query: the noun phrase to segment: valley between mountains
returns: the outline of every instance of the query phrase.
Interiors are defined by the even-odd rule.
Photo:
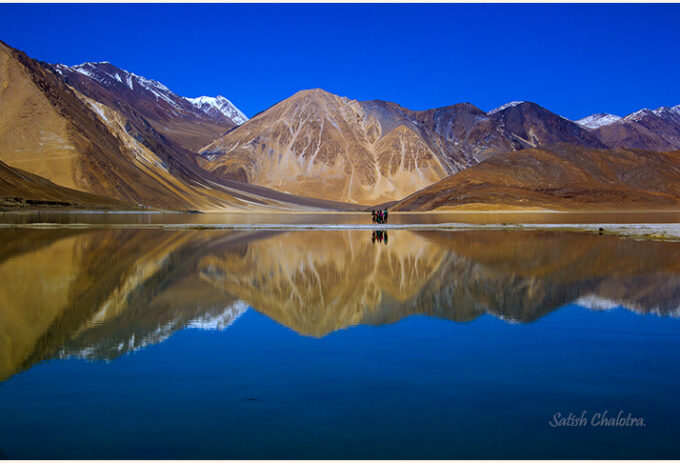
[[[159,82],[102,62],[71,66],[42,63],[0,41],[0,210],[51,209],[215,211],[351,211],[386,205],[398,211],[533,209],[569,210],[610,209],[636,210],[680,209],[680,106],[643,109],[625,117],[600,113],[573,122],[532,102],[512,102],[487,112],[467,102],[418,112],[384,100],[357,101],[318,89],[300,91],[249,119],[231,100],[223,96],[181,97]]]

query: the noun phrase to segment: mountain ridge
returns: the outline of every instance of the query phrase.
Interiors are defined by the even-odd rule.
[[[125,71],[106,61],[88,62],[73,66],[42,64],[4,44],[1,97],[4,111],[0,116],[0,161],[39,176],[59,186],[127,202],[132,206],[180,210],[212,210],[261,208],[359,208],[394,203],[494,157],[565,143],[584,151],[609,148],[613,160],[619,148],[669,152],[680,149],[680,106],[643,109],[622,118],[603,112],[573,122],[531,101],[512,101],[486,112],[468,102],[418,111],[384,100],[357,101],[318,89],[301,90],[249,119],[223,96],[186,98],[175,94],[162,83]],[[536,162],[547,160],[540,155]]]
[[[629,210],[633,209],[680,209],[680,151],[664,153],[631,149],[586,149],[566,144],[555,144],[550,146],[500,154],[466,170],[443,180],[402,200],[392,208],[398,211],[411,211],[474,207],[478,209],[493,208],[585,209]]]
[[[596,137],[579,125],[530,102],[520,102],[486,113],[468,102],[424,111],[414,111],[393,103],[380,100],[358,101],[332,94],[321,89],[309,89],[300,91],[276,104],[201,149],[200,165],[220,177],[258,184],[290,193],[350,202],[360,201],[375,204],[398,200],[452,174],[470,167],[495,154],[558,142],[577,143],[586,147],[601,148],[605,147]]]
[[[227,99],[221,96],[189,98],[180,96],[158,81],[140,76],[115,66],[109,62],[86,62],[75,66],[67,66],[60,64],[48,65],[67,83],[85,95],[118,110],[128,117],[133,119],[136,111],[152,124],[155,130],[187,149],[194,151],[228,130],[247,120],[246,116]]]
[[[98,100],[90,98],[69,85],[48,65],[35,61],[22,52],[0,42],[0,99],[3,109],[0,113],[0,160],[11,167],[29,172],[57,185],[127,203],[130,209],[145,207],[174,210],[204,210],[340,209],[357,207],[317,199],[299,198],[266,188],[229,181],[219,181],[198,166],[194,153],[162,135],[130,105],[122,105],[130,117]]]

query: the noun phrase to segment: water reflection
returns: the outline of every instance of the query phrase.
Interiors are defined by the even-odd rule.
[[[531,322],[571,302],[598,311],[620,306],[636,312],[678,316],[680,303],[680,243],[640,241],[588,234],[514,231],[427,232],[391,231],[387,247],[367,240],[366,231],[242,232],[210,230],[0,230],[0,380],[49,358],[74,356],[93,359],[111,359],[129,351],[160,342],[181,328],[224,329],[250,307],[303,335],[321,337],[333,331],[359,324],[377,325],[395,322],[414,313],[467,322],[485,313],[512,322]]]
[[[377,242],[387,244],[388,242],[388,234],[386,230],[373,230],[372,233],[372,237],[371,239],[374,244],[377,240]]]

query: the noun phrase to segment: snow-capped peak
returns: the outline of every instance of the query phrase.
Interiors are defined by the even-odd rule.
[[[576,121],[575,122],[580,125],[587,128],[594,129],[609,125],[621,120],[622,118],[618,116],[612,114],[604,113],[598,113],[586,117]]]
[[[672,119],[677,121],[680,114],[680,105],[672,107],[663,106],[653,110],[646,108],[642,109],[631,114],[625,117],[625,120],[630,121],[640,121],[643,117],[648,116],[654,116],[658,117],[662,119]]]
[[[525,101],[512,101],[508,103],[507,103],[488,112],[487,114],[493,114],[518,105],[525,103]]]
[[[212,97],[204,96],[196,98],[185,98],[175,94],[170,89],[160,82],[140,76],[126,70],[118,68],[105,61],[101,62],[87,62],[72,66],[67,66],[60,64],[55,65],[54,69],[61,75],[71,72],[80,74],[106,87],[121,85],[139,94],[146,93],[147,97],[166,103],[175,111],[180,112],[189,111],[219,119],[225,118],[238,125],[249,119],[227,99],[222,96]]]
[[[216,97],[202,96],[195,98],[186,98],[186,100],[198,109],[206,114],[217,113],[221,114],[230,120],[239,125],[247,121],[248,119],[242,111],[241,111],[226,98],[220,95]]]
[[[669,107],[663,106],[651,111],[660,118],[667,119],[669,118],[677,121],[680,114],[680,105],[673,107]]]
[[[638,121],[640,120],[646,115],[654,114],[655,113],[651,110],[647,108],[643,108],[643,109],[637,111],[625,117],[624,119],[628,121]]]

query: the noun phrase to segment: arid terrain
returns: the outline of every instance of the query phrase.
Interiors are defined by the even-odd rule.
[[[680,106],[643,109],[625,117],[600,113],[573,122],[531,102],[514,101],[486,113],[468,102],[418,112],[381,100],[357,101],[318,89],[300,91],[250,119],[224,96],[181,97],[159,82],[119,68],[105,61],[71,66],[41,63],[0,41],[0,160],[3,173],[0,205],[2,209],[42,208],[143,209],[186,211],[229,211],[366,210],[376,206],[391,206],[400,211],[530,209],[677,209],[680,201],[677,177],[680,142]]]
[[[594,209],[617,210],[680,209],[680,151],[662,153],[630,149],[602,150],[581,148],[571,145],[561,144],[498,155],[437,183],[406,198],[392,207],[398,211],[429,211],[445,209],[518,209],[527,208],[563,210],[590,210]]]

